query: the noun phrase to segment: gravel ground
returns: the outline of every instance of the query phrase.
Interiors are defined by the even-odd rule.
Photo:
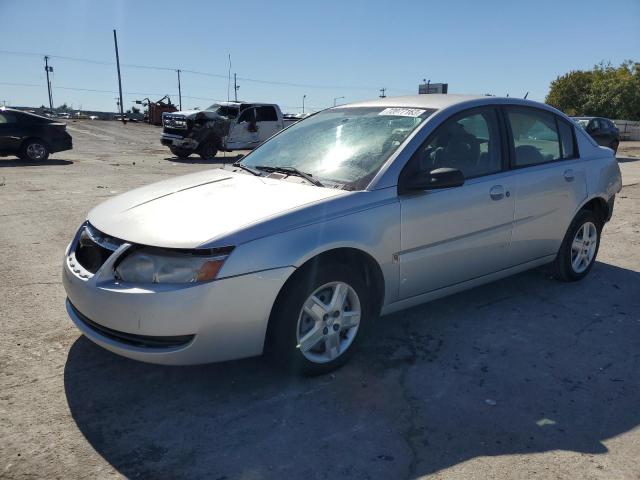
[[[640,254],[640,142],[624,143],[619,153],[625,186],[617,200],[615,215],[605,229],[597,264],[586,280],[575,284],[561,284],[534,270],[381,319],[371,337],[349,365],[332,375],[311,379],[286,378],[259,358],[197,367],[164,367],[144,364],[117,357],[82,338],[66,316],[60,274],[63,250],[89,209],[109,196],[155,180],[212,167],[196,158],[178,162],[158,141],[160,129],[146,125],[80,121],[69,124],[76,149],[54,155],[47,163],[35,165],[0,158],[0,430],[0,478],[201,478],[218,479],[343,478],[364,479],[415,478],[572,478],[605,479],[640,478]]]

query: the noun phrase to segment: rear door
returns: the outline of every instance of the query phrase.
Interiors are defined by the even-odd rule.
[[[21,130],[21,126],[19,123],[19,119],[20,115],[10,111],[0,111],[0,153],[13,154],[18,153],[24,134]]]
[[[442,123],[416,152],[401,175],[401,179],[410,172],[429,171],[437,168],[450,167],[461,170],[466,178],[464,185],[458,187],[400,195],[401,213],[401,250],[398,255],[400,274],[399,298],[407,298],[485,275],[506,268],[514,210],[514,172],[505,171],[506,151],[503,146],[498,110],[492,107],[484,107],[459,113]]]
[[[590,121],[588,126],[587,131],[594,140],[600,145],[607,146],[609,143],[608,138],[608,134],[606,129],[606,125],[603,120],[595,118]]]
[[[514,224],[510,253],[510,264],[515,265],[556,254],[576,210],[587,196],[584,161],[580,160],[575,139],[574,126],[550,112],[532,107],[508,106],[505,111],[509,132],[511,155],[511,167],[516,174],[516,190]]]
[[[259,141],[263,142],[282,129],[282,123],[279,119],[275,106],[266,105],[268,106],[258,106],[256,109],[257,124]]]

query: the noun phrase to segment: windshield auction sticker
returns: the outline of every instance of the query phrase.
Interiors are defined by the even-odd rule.
[[[423,109],[412,108],[408,108],[390,107],[392,108],[386,108],[377,115],[399,116],[412,117],[417,117],[423,114],[426,111]]]

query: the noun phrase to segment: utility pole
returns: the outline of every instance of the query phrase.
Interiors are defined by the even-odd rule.
[[[302,100],[302,112],[304,115],[305,111],[305,100],[307,95],[305,94],[304,93]]]
[[[179,99],[179,103],[180,111],[182,111],[181,94],[181,85],[180,76],[181,70],[179,69],[177,70],[178,80],[178,85]]]
[[[119,106],[122,123],[126,123],[124,116],[123,106],[122,93],[121,76],[120,69],[119,56],[117,38],[116,30],[114,29],[113,31],[115,48],[117,68],[119,88]]]
[[[237,93],[240,87],[240,86],[237,85],[237,75],[238,74],[234,73],[234,96],[236,103],[238,100]]]
[[[386,87],[385,89],[384,87],[379,90],[382,93],[378,96],[381,98],[386,98],[385,91],[386,93]]]
[[[44,58],[45,62],[45,68],[47,80],[48,92],[49,105],[51,110],[53,109],[52,94],[51,89],[51,85],[49,77],[49,73],[53,71],[53,67],[48,66],[48,61],[49,57],[45,56]]]

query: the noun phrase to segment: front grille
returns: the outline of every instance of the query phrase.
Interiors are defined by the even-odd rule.
[[[91,273],[95,274],[104,263],[123,242],[121,240],[110,237],[99,231],[87,223],[83,228],[78,241],[75,252],[76,259],[82,267]]]
[[[176,135],[183,137],[185,137],[189,135],[190,130],[185,128],[186,129],[181,129],[166,127],[166,125],[163,129],[163,133],[167,134]]]
[[[132,346],[148,348],[174,348],[186,345],[192,341],[195,335],[163,336],[153,336],[133,334],[125,332],[117,331],[101,325],[89,319],[80,312],[77,309],[73,304],[69,303],[73,311],[84,324],[92,330],[110,339]]]

